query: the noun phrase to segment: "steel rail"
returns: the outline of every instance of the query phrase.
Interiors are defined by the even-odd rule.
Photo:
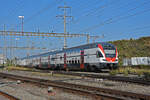
[[[81,73],[77,73],[69,71],[68,72],[64,71],[56,71],[42,70],[24,70],[26,71],[37,72],[44,73],[48,73],[53,72],[53,74],[58,74],[69,75],[83,77],[95,78],[106,79],[114,81],[118,81],[125,82],[133,83],[143,85],[148,85],[149,87],[150,83],[150,80],[148,79],[135,77],[131,77],[119,76],[105,75],[99,75],[93,74]]]
[[[75,84],[63,82],[54,81],[42,79],[36,78],[27,77],[23,76],[14,75],[10,74],[0,73],[0,76],[3,77],[9,78],[17,80],[26,81],[24,82],[29,82],[42,85],[47,86],[52,86],[58,88],[60,88],[68,90],[76,91],[88,94],[95,96],[97,96],[101,98],[105,96],[107,96],[107,100],[109,98],[111,98],[111,100],[126,100],[128,98],[133,99],[146,100],[150,100],[150,95],[136,93],[128,92],[121,91],[117,90],[102,88],[87,86]]]
[[[143,85],[148,85],[149,87],[150,83],[150,80],[148,79],[140,78],[136,77],[132,77],[118,76],[104,75],[89,74],[85,73],[76,73],[69,71],[68,72],[64,71],[55,71],[41,70],[24,70],[26,71],[37,72],[44,73],[48,73],[53,72],[53,74],[57,74],[70,75],[76,76],[83,77],[95,78],[106,79],[114,81],[126,82],[138,84]]]
[[[0,91],[0,95],[4,96],[4,97],[9,99],[10,100],[20,100],[20,99],[9,94],[2,91]]]
[[[68,72],[64,72],[60,71],[62,72],[56,71],[54,71],[54,74],[58,74],[71,75],[84,77],[95,78],[99,78],[106,79],[114,81],[128,82],[133,83],[144,85],[150,85],[150,80],[142,78],[132,77],[117,76],[103,75],[90,74],[78,73]]]

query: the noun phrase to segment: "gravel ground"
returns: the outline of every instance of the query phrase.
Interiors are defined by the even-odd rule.
[[[59,74],[55,75],[54,73],[53,77],[49,72],[49,74],[43,73],[44,74],[37,72],[28,72],[24,71],[26,72],[20,71],[0,71],[3,72],[19,75],[23,75],[31,77],[31,76],[33,77],[45,79],[54,80],[66,82],[70,83],[79,84],[91,86],[98,87],[107,88],[119,90],[131,92],[144,94],[148,94],[149,96],[150,92],[150,86],[146,86],[135,84],[128,83],[118,82],[108,80],[98,79],[86,78],[82,79],[81,77],[72,76],[62,75],[57,75]]]
[[[94,100],[90,97],[86,97],[77,95],[71,93],[67,93],[61,90],[55,89],[54,90],[52,93],[48,93],[47,90],[47,88],[44,88],[40,87],[30,84],[27,83],[15,84],[17,82],[13,81],[4,79],[0,79],[0,82],[11,82],[11,84],[5,85],[1,85],[0,83],[0,90],[5,92],[16,97],[17,97],[22,100]],[[2,99],[0,99],[0,100],[4,100]]]
[[[89,74],[94,75],[111,75],[107,72],[105,72],[103,73],[104,72],[101,73],[89,72],[74,72],[77,73]],[[124,76],[124,74],[118,74],[115,76],[119,76],[130,77],[140,77],[138,75],[128,74],[128,76]],[[141,76],[142,78],[142,75]]]
[[[6,98],[5,97],[0,95],[0,100],[8,100],[10,99]]]

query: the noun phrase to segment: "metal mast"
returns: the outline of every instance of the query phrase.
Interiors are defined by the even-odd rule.
[[[59,15],[55,17],[62,17],[64,21],[64,34],[66,34],[66,22],[67,22],[66,18],[70,17],[71,18],[74,16],[67,16],[66,12],[67,14],[66,10],[69,8],[72,8],[68,6],[63,5],[65,6],[63,6],[57,7],[63,9],[64,13],[64,15]],[[67,44],[66,35],[64,35],[64,49],[67,48]]]
[[[4,29],[3,35],[4,33],[4,43],[3,56],[3,65],[4,67],[5,58],[7,55],[6,43],[5,39],[6,41],[5,32],[6,25],[4,23],[3,29],[4,27],[3,31]]]

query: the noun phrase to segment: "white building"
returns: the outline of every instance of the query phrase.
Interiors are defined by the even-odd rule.
[[[6,62],[6,57],[2,54],[0,54],[0,64],[5,64]]]
[[[123,61],[123,66],[134,65],[150,65],[150,57],[132,57],[130,58],[124,58]]]

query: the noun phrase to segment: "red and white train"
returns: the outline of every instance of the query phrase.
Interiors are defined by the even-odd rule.
[[[30,56],[22,58],[17,60],[17,64],[23,66],[30,66],[38,68],[54,69],[65,70],[82,70],[93,71],[97,71],[103,69],[115,69],[117,68],[118,60],[118,55],[117,48],[112,44],[104,42],[100,42],[98,43],[94,43],[78,46],[61,50],[53,51],[37,55]]]

